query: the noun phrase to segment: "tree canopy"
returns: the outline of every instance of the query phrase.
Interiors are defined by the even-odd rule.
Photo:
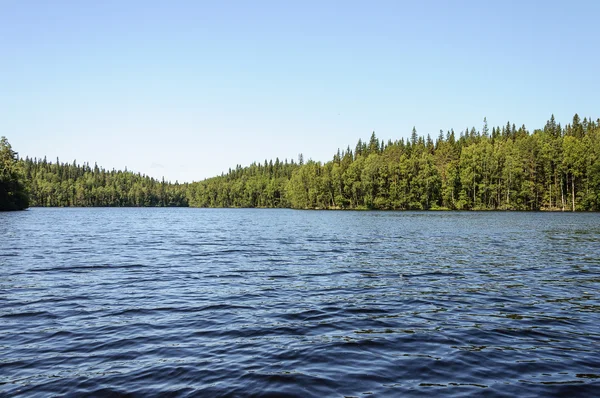
[[[525,126],[517,127],[509,122],[504,126],[489,127],[485,118],[481,129],[468,128],[457,134],[454,130],[440,131],[435,141],[430,135],[420,136],[414,127],[408,139],[382,142],[373,131],[368,141],[359,140],[354,149],[338,150],[330,161],[323,163],[299,156],[297,162],[276,159],[243,167],[239,165],[221,175],[190,184],[181,184],[162,181],[128,171],[107,171],[97,166],[70,164],[27,158],[16,163],[13,152],[6,156],[13,170],[22,170],[29,186],[31,206],[183,206],[206,207],[257,207],[313,209],[468,210],[549,210],[600,211],[600,120],[582,119],[576,114],[571,122],[563,127],[552,116],[543,127],[530,132]],[[13,174],[13,180],[18,181],[17,174]]]
[[[458,135],[452,130],[440,133],[435,141],[429,136],[419,136],[414,127],[409,140],[381,142],[373,133],[368,141],[359,140],[354,150],[338,151],[331,161],[324,163],[311,160],[295,163],[267,162],[233,170],[221,176],[190,184],[187,194],[190,205],[204,207],[288,207],[302,209],[374,209],[425,210],[434,209],[471,210],[600,210],[600,120],[582,119],[576,114],[572,122],[563,127],[552,116],[543,128],[530,132],[524,125],[518,128],[509,122],[505,126],[489,128],[486,118],[481,129],[467,128]]]
[[[92,167],[88,164],[79,165],[75,161],[71,164],[61,163],[58,158],[55,162],[48,162],[45,158],[41,160],[27,158],[21,161],[23,169],[30,187],[30,198],[32,206],[56,206],[65,207],[69,206],[86,207],[98,206],[111,207],[154,207],[187,206],[186,185],[173,184],[164,180],[160,181],[150,177],[128,171],[106,170],[96,165]]]
[[[26,209],[29,205],[28,197],[23,180],[22,164],[17,159],[17,154],[13,150],[6,137],[0,137],[0,211],[15,210],[21,210]]]

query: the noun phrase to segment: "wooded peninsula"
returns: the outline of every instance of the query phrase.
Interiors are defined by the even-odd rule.
[[[297,161],[276,159],[243,167],[239,165],[222,175],[197,182],[183,184],[167,182],[129,171],[106,170],[96,165],[54,162],[45,159],[18,158],[5,137],[0,142],[0,210],[15,210],[35,206],[103,206],[126,207],[166,206],[325,209],[440,210],[513,210],[600,211],[600,120],[582,119],[576,114],[570,123],[562,127],[552,116],[543,128],[529,132],[525,126],[517,127],[509,122],[505,126],[489,128],[485,119],[481,130],[467,128],[457,135],[454,130],[440,131],[437,138],[419,136],[414,128],[409,139],[382,142],[373,133],[368,141],[359,140],[354,149],[349,147],[336,153],[330,161],[323,163],[298,157]]]

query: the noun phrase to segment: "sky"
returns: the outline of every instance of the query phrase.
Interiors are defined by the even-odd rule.
[[[339,148],[354,147],[359,138],[368,139],[373,131],[384,141],[409,137],[414,125],[420,135],[438,136],[440,130],[482,128],[485,116],[490,126],[504,126],[507,121],[533,129],[542,127],[552,114],[564,125],[577,113],[582,117],[600,118],[600,34],[597,17],[600,13],[599,1],[376,1],[260,1],[156,1],[144,0],[66,1],[0,0],[0,132],[22,156],[94,163],[109,169],[125,169],[172,181],[191,182],[218,175],[239,164],[244,166],[267,159],[297,159],[300,152],[307,159],[328,162]]]

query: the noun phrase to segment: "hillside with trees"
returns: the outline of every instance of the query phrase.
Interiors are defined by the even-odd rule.
[[[18,163],[27,182],[32,206],[180,206],[207,207],[248,207],[320,209],[443,210],[515,210],[600,211],[600,120],[582,119],[576,114],[568,125],[562,126],[552,116],[543,127],[530,132],[525,126],[517,127],[511,123],[490,128],[485,120],[481,129],[467,128],[458,134],[453,130],[442,132],[434,139],[429,135],[420,137],[414,127],[409,139],[382,142],[372,133],[370,139],[337,152],[329,162],[305,161],[301,154],[297,161],[279,160],[254,163],[246,167],[238,166],[219,176],[188,184],[169,183],[128,171],[106,170],[97,166],[71,164],[26,158]]]
[[[88,164],[80,165],[75,162],[71,164],[62,163],[58,160],[54,163],[43,160],[25,158],[22,162],[22,166],[29,185],[31,206],[62,207],[74,206],[79,207],[166,207],[187,206],[186,185],[174,184],[129,171],[106,170],[96,165],[92,167]]]
[[[248,167],[231,170],[225,175],[190,184],[188,195],[190,205],[202,207],[288,207],[300,209],[469,210],[538,210],[571,211],[600,210],[600,120],[580,119],[576,113],[571,123],[563,127],[552,116],[543,128],[529,132],[525,126],[517,127],[513,124],[489,128],[485,119],[481,130],[467,128],[457,135],[454,131],[440,132],[437,138],[419,136],[414,127],[410,139],[382,142],[373,133],[368,141],[359,140],[354,149],[349,148],[334,155],[331,161],[324,163],[312,161],[283,165],[276,163],[254,164]]]

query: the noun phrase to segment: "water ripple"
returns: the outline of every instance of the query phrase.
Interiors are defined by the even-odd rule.
[[[600,214],[369,212],[336,212],[269,210],[138,209],[33,209],[19,213],[0,213],[0,395],[17,396],[81,395],[322,397],[341,396],[595,396],[600,389],[600,359],[597,346],[600,339]]]

